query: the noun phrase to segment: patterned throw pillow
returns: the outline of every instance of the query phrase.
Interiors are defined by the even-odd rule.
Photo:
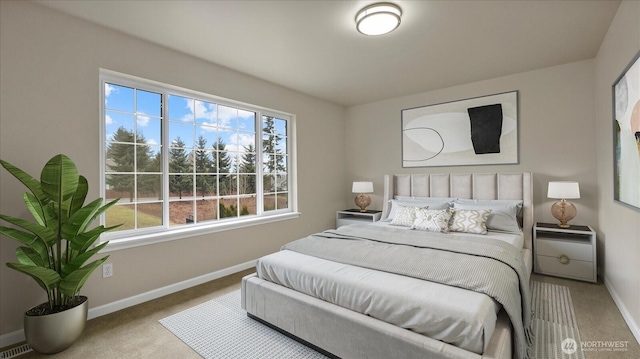
[[[449,233],[449,221],[451,217],[452,213],[449,209],[441,210],[418,209],[416,212],[416,217],[413,223],[412,229],[446,233]]]
[[[422,208],[425,209],[429,207],[418,207],[402,206],[398,206],[395,214],[390,224],[398,226],[411,227],[415,221],[416,211]]]
[[[454,207],[452,218],[450,225],[450,231],[459,232],[463,232],[481,234],[487,234],[486,222],[491,212],[491,209],[483,210],[469,210],[455,209]]]

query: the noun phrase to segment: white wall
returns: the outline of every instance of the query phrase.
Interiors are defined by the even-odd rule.
[[[636,1],[623,1],[595,59],[596,89],[595,93],[596,111],[596,134],[598,185],[598,207],[599,227],[598,236],[604,244],[604,266],[605,282],[636,338],[640,343],[640,209],[634,209],[613,201],[613,142],[612,85],[640,49],[640,2]],[[637,183],[640,186],[640,178]]]
[[[346,204],[342,188],[347,181],[343,164],[345,109],[297,92],[68,16],[32,2],[0,1],[0,157],[37,176],[47,160],[57,153],[65,153],[73,159],[90,183],[90,198],[99,197],[99,94],[98,69],[103,68],[240,101],[297,114],[299,208],[301,215],[299,219],[285,221],[112,252],[109,261],[114,264],[114,276],[104,280],[96,271],[81,292],[89,297],[92,308],[250,261],[279,249],[282,244],[310,233],[334,226],[335,212]],[[14,252],[17,244],[3,236],[0,246],[0,336],[22,329],[22,313],[30,307],[45,301],[46,297],[33,280],[6,267],[4,262],[15,261]],[[0,213],[28,218],[21,196],[25,189],[3,169],[0,173]]]
[[[495,172],[532,172],[534,181],[535,221],[555,222],[549,211],[553,201],[546,198],[547,183],[552,180],[575,180],[580,182],[581,198],[572,202],[577,206],[578,215],[571,223],[597,226],[597,190],[595,134],[593,94],[594,82],[592,60],[588,60],[429,92],[347,108],[347,180],[372,180],[376,191],[371,208],[382,208],[383,175],[388,173]],[[519,90],[519,165],[406,168],[401,168],[401,110],[405,109],[504,92]]]

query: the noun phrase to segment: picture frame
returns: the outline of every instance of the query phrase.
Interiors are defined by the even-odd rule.
[[[402,167],[462,166],[475,165],[519,164],[518,141],[518,90],[496,94],[401,110],[402,144]]]
[[[638,52],[612,85],[613,141],[613,147],[614,201],[640,211],[640,50]]]

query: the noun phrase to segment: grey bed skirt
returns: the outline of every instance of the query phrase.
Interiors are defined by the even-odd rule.
[[[356,312],[332,304],[276,284],[263,280],[253,274],[242,278],[242,307],[248,314],[274,326],[335,356],[346,359],[390,359],[428,358],[469,359],[512,359],[512,328],[504,311],[500,312],[494,333],[484,354],[479,355]]]

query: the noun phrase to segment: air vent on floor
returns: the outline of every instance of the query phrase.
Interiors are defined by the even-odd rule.
[[[19,346],[12,348],[6,350],[2,352],[0,352],[0,359],[6,359],[13,358],[28,352],[32,351],[32,348],[26,343]]]

